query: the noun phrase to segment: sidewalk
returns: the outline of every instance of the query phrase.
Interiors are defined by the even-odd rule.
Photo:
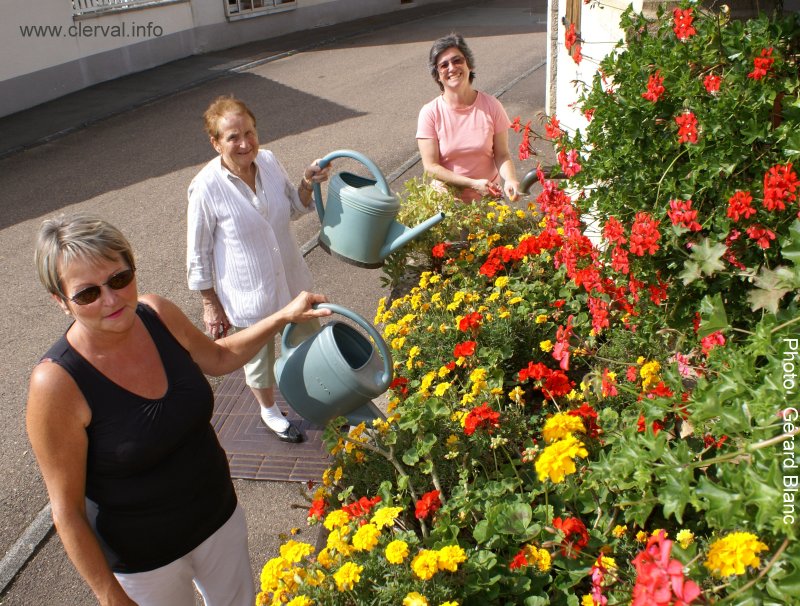
[[[0,158],[55,139],[110,117],[167,97],[178,92],[200,86],[231,73],[246,71],[264,63],[323,46],[349,37],[454,11],[465,6],[481,4],[483,0],[450,0],[343,23],[254,42],[224,50],[188,57],[147,70],[95,85],[0,119],[0,132],[4,133],[0,146]]]

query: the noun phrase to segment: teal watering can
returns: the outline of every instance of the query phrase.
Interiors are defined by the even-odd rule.
[[[322,224],[318,241],[320,246],[331,255],[348,263],[365,268],[376,268],[382,266],[387,256],[443,220],[445,213],[439,213],[413,228],[409,228],[395,221],[401,203],[391,192],[384,176],[373,162],[358,152],[347,150],[338,150],[326,155],[319,163],[323,169],[335,158],[346,157],[354,159],[365,165],[372,173],[374,180],[344,172],[335,174],[329,181],[327,202],[323,208],[320,183],[313,184],[315,204]]]
[[[373,345],[365,336],[348,324],[335,321],[326,324],[312,336],[296,346],[291,345],[291,335],[295,324],[289,324],[283,332],[281,356],[276,360],[274,369],[278,387],[288,404],[302,417],[321,426],[340,416],[346,417],[352,426],[386,417],[371,400],[387,390],[393,378],[392,359],[386,343],[376,329],[358,314],[339,305],[323,303],[315,307],[329,309],[355,322],[371,336],[377,346],[380,356]]]

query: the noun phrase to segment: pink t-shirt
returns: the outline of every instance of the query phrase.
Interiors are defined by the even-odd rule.
[[[473,106],[463,109],[454,109],[449,106],[441,95],[422,107],[418,119],[416,139],[433,139],[437,141],[439,150],[439,163],[444,167],[458,174],[477,179],[488,179],[496,183],[499,177],[494,157],[493,142],[495,133],[509,128],[511,123],[501,103],[496,98],[479,91]],[[474,190],[467,189],[462,192],[463,200],[473,200],[479,197]]]

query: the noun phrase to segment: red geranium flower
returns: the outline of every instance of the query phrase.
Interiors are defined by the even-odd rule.
[[[341,509],[347,513],[353,518],[369,514],[372,508],[381,501],[381,496],[376,496],[372,498],[362,497],[353,503],[343,505]]]
[[[446,256],[446,252],[450,245],[450,244],[443,242],[435,245],[432,249],[432,256],[435,258],[443,258]]]
[[[749,237],[754,240],[761,248],[766,249],[770,248],[770,242],[776,239],[775,233],[768,229],[760,225],[756,224],[749,227],[745,230]]]
[[[549,398],[564,396],[571,392],[574,387],[574,382],[569,379],[566,374],[559,370],[554,370],[545,378],[545,382],[542,388],[542,393],[544,397]]]
[[[624,244],[626,240],[624,228],[620,222],[612,215],[606,222],[603,228],[602,233],[604,239],[609,242],[617,244]]]
[[[548,376],[552,373],[551,369],[541,363],[537,363],[529,362],[528,366],[524,369],[520,370],[518,374],[518,378],[519,382],[524,382],[529,379],[535,380],[539,380]]]
[[[699,231],[703,228],[696,220],[698,211],[691,208],[692,204],[692,200],[670,200],[669,204],[670,208],[667,214],[674,225],[682,226],[692,231]]]
[[[459,328],[462,332],[466,332],[469,330],[477,330],[481,325],[483,317],[481,313],[475,312],[471,312],[462,318],[459,323]]]
[[[577,35],[574,23],[570,23],[568,27],[565,32],[565,46],[567,51],[570,51],[577,41]]]
[[[582,47],[579,43],[574,46],[574,50],[572,54],[572,57],[576,64],[580,64],[582,60]]]
[[[690,37],[696,34],[696,31],[692,24],[694,18],[693,9],[689,8],[685,9],[676,8],[673,12],[673,30],[677,37],[681,41],[685,41]]]
[[[713,74],[708,74],[704,79],[703,83],[708,93],[713,94],[717,93],[719,91],[721,83],[721,77],[717,75]]]
[[[476,348],[476,341],[466,341],[456,345],[454,349],[454,357],[457,358],[464,357],[468,357],[474,355]]]
[[[514,130],[514,131],[519,133],[522,128],[520,116],[516,116],[509,127],[510,128]]]
[[[657,243],[660,238],[660,234],[658,230],[659,222],[646,212],[637,212],[631,231],[630,242],[630,252],[638,256],[644,256],[646,253],[653,254],[660,249]]]
[[[437,511],[441,506],[440,494],[438,490],[434,490],[424,494],[415,504],[415,517],[418,519],[425,519]]]
[[[640,433],[645,433],[646,429],[646,420],[645,415],[641,414],[638,419],[637,424],[637,431]],[[654,437],[664,428],[664,423],[658,420],[654,420],[651,425]]]
[[[599,436],[601,430],[597,423],[598,415],[597,411],[587,403],[583,403],[578,409],[574,409],[568,412],[569,415],[579,417],[583,420],[586,431],[586,437],[593,438]]]
[[[773,50],[773,47],[762,49],[760,57],[753,58],[754,66],[753,71],[748,74],[748,78],[755,80],[760,80],[767,76],[769,71],[772,67],[775,59],[771,57]]]
[[[569,370],[569,364],[570,352],[569,341],[573,332],[572,323],[574,316],[568,316],[566,324],[562,327],[558,326],[556,334],[556,343],[551,354],[554,359],[560,362],[560,366],[562,370]]]
[[[529,120],[523,128],[523,132],[522,139],[519,146],[519,159],[523,161],[530,158],[530,141],[531,121]]]
[[[408,379],[404,377],[395,377],[390,384],[389,388],[394,390],[404,396],[408,394]]]
[[[727,216],[737,223],[742,218],[748,218],[757,212],[751,205],[753,199],[749,191],[736,191],[732,197],[728,200]]]
[[[689,111],[685,111],[674,119],[678,127],[678,143],[697,143],[698,138],[697,125],[697,120],[694,114]]]
[[[660,70],[656,70],[655,74],[650,74],[647,85],[647,90],[641,96],[645,99],[654,103],[658,101],[665,91],[665,87],[663,85],[664,78],[660,74]]]
[[[555,115],[553,115],[550,120],[545,126],[545,130],[546,136],[552,139],[558,139],[562,134],[559,122]]]
[[[564,534],[561,544],[561,551],[563,555],[574,559],[581,550],[588,544],[589,538],[588,532],[584,524],[580,519],[573,517],[564,518],[556,517],[553,521],[553,526]]]
[[[721,331],[716,331],[701,339],[701,347],[704,354],[708,355],[709,352],[716,347],[724,345],[726,342],[725,338]]]
[[[631,606],[687,606],[700,596],[701,591],[697,584],[690,580],[684,580],[683,564],[675,559],[670,559],[672,546],[672,541],[667,540],[663,531],[656,536],[650,537],[644,550],[637,555],[633,561],[637,576],[632,595],[633,600]]]
[[[573,149],[568,152],[561,150],[557,157],[563,172],[569,179],[581,171],[582,167],[578,161],[578,151]]]
[[[500,425],[499,419],[501,414],[489,407],[488,403],[484,402],[470,411],[465,418],[464,433],[469,436],[473,435],[476,430],[480,428],[486,428],[491,434],[491,429]]]
[[[326,501],[321,498],[312,501],[312,504],[309,510],[308,519],[311,520],[320,520],[325,517],[326,507]]]
[[[523,568],[528,565],[526,553],[526,549],[522,548],[513,558],[509,565],[509,569],[512,570]]]
[[[772,211],[776,210],[781,211],[785,210],[785,202],[795,201],[796,197],[795,193],[799,182],[796,174],[792,169],[792,162],[785,165],[778,164],[770,168],[764,176],[764,197],[763,204],[766,209]]]

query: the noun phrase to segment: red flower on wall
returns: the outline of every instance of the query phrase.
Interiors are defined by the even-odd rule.
[[[709,74],[705,76],[703,82],[704,86],[708,93],[713,94],[718,93],[720,88],[721,82],[721,77],[717,75],[713,74]]]
[[[678,143],[696,143],[698,138],[697,126],[698,124],[695,116],[691,111],[686,111],[674,119],[678,127]]]
[[[785,165],[777,164],[769,169],[764,177],[764,197],[763,204],[766,209],[772,211],[776,210],[781,211],[785,210],[785,202],[795,201],[796,197],[795,193],[799,182],[796,174],[792,169],[792,162]]]
[[[577,43],[577,35],[574,23],[570,23],[568,27],[565,32],[565,45],[567,52],[571,51],[573,46]]]
[[[748,218],[756,213],[756,211],[751,205],[753,199],[749,191],[736,191],[732,197],[728,199],[728,208],[726,213],[729,218],[733,219],[734,222],[738,222],[742,218]]]
[[[699,231],[703,228],[696,220],[698,211],[691,208],[692,204],[692,200],[670,200],[669,204],[670,209],[667,213],[673,225],[681,226],[693,231]]]
[[[689,8],[685,9],[676,8],[673,12],[673,30],[679,40],[684,41],[697,33],[692,24],[694,19],[693,9]]]
[[[665,87],[663,85],[664,78],[660,74],[660,70],[656,70],[655,74],[650,74],[647,85],[647,90],[641,96],[645,99],[654,103],[658,101],[665,91]]]
[[[545,132],[547,137],[551,139],[559,139],[562,133],[559,122],[555,115],[553,115],[548,123],[545,124]]]
[[[755,240],[757,245],[764,249],[770,248],[770,242],[776,239],[775,233],[759,224],[748,227],[745,231],[751,239]]]
[[[634,222],[632,226],[630,238],[630,252],[638,256],[643,256],[647,253],[652,255],[659,250],[658,240],[660,239],[660,234],[658,230],[659,221],[652,218],[650,214],[646,212],[638,212],[635,216]]]
[[[748,78],[755,80],[760,80],[767,76],[775,60],[772,58],[773,48],[771,47],[767,49],[762,49],[760,57],[753,58],[754,65],[754,69],[748,74]]]
[[[582,167],[578,161],[578,151],[573,149],[566,152],[563,150],[560,151],[557,157],[562,170],[567,177],[570,178],[580,172]]]

